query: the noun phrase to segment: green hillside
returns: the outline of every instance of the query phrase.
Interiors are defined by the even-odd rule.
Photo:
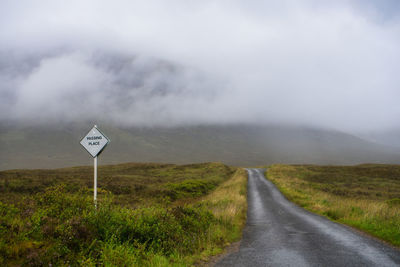
[[[245,125],[181,127],[176,128],[123,128],[106,125],[98,125],[102,131],[110,138],[111,142],[99,159],[102,164],[114,164],[124,162],[162,162],[183,164],[200,162],[217,161],[236,166],[249,166],[278,163],[350,164],[370,162],[375,163],[395,163],[400,162],[400,151],[372,143],[344,133],[327,130],[299,127],[280,126],[274,125],[261,127]],[[79,124],[65,125],[37,126],[33,127],[10,125],[0,125],[0,169],[27,168],[52,168],[92,164],[92,160],[79,144],[80,140],[92,126]]]

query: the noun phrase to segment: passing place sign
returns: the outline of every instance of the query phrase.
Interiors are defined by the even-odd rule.
[[[96,157],[97,155],[101,153],[101,152],[109,142],[110,140],[96,127],[98,126],[94,126],[80,142],[80,143],[89,153],[92,157]]]

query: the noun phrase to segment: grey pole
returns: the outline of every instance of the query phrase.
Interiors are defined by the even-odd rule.
[[[97,207],[97,157],[98,156],[94,157],[94,202],[96,209]]]

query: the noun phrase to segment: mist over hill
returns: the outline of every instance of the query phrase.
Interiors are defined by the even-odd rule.
[[[371,1],[353,0],[321,3],[309,0],[261,1],[212,1],[190,2],[182,0],[167,2],[161,0],[135,1],[83,1],[72,0],[67,3],[48,1],[43,5],[29,1],[6,1],[0,11],[0,121],[14,120],[20,122],[46,123],[50,121],[57,124],[61,121],[75,123],[85,120],[104,120],[123,127],[175,127],[201,125],[271,124],[308,125],[337,129],[347,133],[375,130],[390,129],[397,125],[400,112],[398,63],[400,59],[400,29],[399,2],[393,0]]]
[[[378,131],[368,132],[360,135],[364,138],[373,142],[392,147],[397,148],[397,150],[400,150],[400,128],[393,128],[393,129],[382,131]]]
[[[158,0],[136,1],[48,1],[44,4],[23,0],[4,2],[0,11],[0,169],[51,167],[92,164],[91,160],[79,144],[80,138],[96,123],[113,140],[100,159],[100,163],[113,163],[131,161],[185,162],[221,161],[229,164],[252,165],[277,162],[298,163],[350,164],[365,162],[399,163],[399,133],[399,128],[400,100],[398,65],[400,58],[400,2],[393,0],[374,1],[370,0],[329,1],[299,0],[271,1],[166,1]]]
[[[203,73],[171,62],[122,54],[98,52],[90,56],[62,51],[55,51],[49,54],[27,55],[5,54],[0,60],[0,72],[8,83],[3,83],[0,123],[0,169],[27,168],[50,168],[92,164],[92,159],[78,143],[96,121],[101,121],[99,126],[112,141],[100,158],[100,164],[127,162],[155,162],[188,163],[218,161],[231,165],[250,166],[277,163],[351,164],[364,163],[400,163],[400,150],[397,146],[399,131],[376,132],[358,137],[345,132],[307,125],[306,121],[279,123],[273,121],[285,120],[285,115],[275,113],[276,107],[268,111],[272,100],[255,95],[251,98],[233,99],[227,97],[227,92],[223,90],[215,91],[216,81]],[[256,103],[253,98],[261,98]],[[71,71],[62,76],[65,71]],[[320,124],[315,120],[314,125]]]
[[[389,147],[382,146],[342,132],[307,127],[276,125],[263,126],[245,125],[213,126],[199,126],[164,128],[132,128],[124,128],[107,125],[99,125],[100,129],[110,138],[111,142],[99,158],[101,164],[128,162],[157,162],[186,163],[219,161],[229,164],[243,166],[250,166],[277,163],[351,164],[364,163],[400,163],[400,151]],[[2,124],[0,128],[0,169],[29,168],[51,168],[92,164],[92,158],[79,144],[80,139],[85,135],[92,125],[79,123],[41,126],[25,126],[9,124]]]

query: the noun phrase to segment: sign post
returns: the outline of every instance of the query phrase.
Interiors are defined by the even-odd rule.
[[[94,126],[80,142],[80,143],[94,159],[94,199],[95,207],[97,207],[97,159],[98,155],[102,152],[105,147],[110,141],[110,139],[106,136],[98,129],[96,125],[94,125]]]
[[[94,157],[94,201],[96,208],[97,206],[97,157],[98,156]]]

